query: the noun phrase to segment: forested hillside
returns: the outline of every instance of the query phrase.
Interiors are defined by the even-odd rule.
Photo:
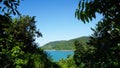
[[[83,36],[85,37],[81,37],[69,40],[62,41],[58,41],[50,42],[41,47],[42,49],[47,50],[74,50],[74,41],[76,40],[80,41],[84,43],[89,41],[89,37],[87,36]]]

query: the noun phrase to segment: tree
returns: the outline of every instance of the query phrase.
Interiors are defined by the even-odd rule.
[[[111,68],[115,67],[113,68],[119,67],[119,66],[120,62],[119,64],[120,58],[119,60],[120,54],[119,55],[120,48],[119,43],[120,43],[119,41],[120,35],[118,35],[118,32],[120,32],[115,29],[117,28],[114,28],[108,27],[112,25],[112,26],[117,27],[112,23],[109,24],[109,25],[108,24],[106,28],[105,24],[106,26],[106,22],[100,22],[96,25],[98,26],[94,29],[91,29],[95,32],[94,33],[91,37],[91,39],[88,44],[93,46],[97,49],[96,50],[94,54],[95,58],[94,59],[94,63],[98,63],[96,65],[100,67],[105,67],[103,68],[110,67],[108,68],[112,67]]]
[[[0,0],[0,13],[2,14],[3,12],[3,15],[8,15],[12,14],[16,15],[16,14],[20,15],[20,14],[17,9],[18,5],[19,7],[20,0]]]
[[[61,59],[58,63],[58,65],[62,66],[60,67],[63,68],[76,68],[75,62],[74,61],[73,56],[70,56],[70,55],[66,58],[68,59]]]
[[[94,56],[92,56],[94,53],[94,48],[91,46],[87,45],[87,44],[80,41],[76,40],[74,44],[75,46],[74,57],[75,63],[77,67],[78,68],[90,67],[90,64],[93,64],[91,63],[92,59],[90,59]]]
[[[120,1],[119,0],[113,1],[115,0],[89,0],[91,1],[85,0],[81,0],[79,3],[78,8],[76,10],[75,15],[78,19],[83,21],[84,23],[87,22],[88,22],[94,18],[96,18],[96,13],[99,13],[103,15],[105,20],[105,18],[106,18],[110,20],[111,21],[113,21],[117,24],[119,24],[119,18],[120,14],[119,16],[120,8],[119,9],[120,5],[119,6]]]
[[[20,0],[0,0],[0,68],[49,68],[47,67],[52,68],[56,67],[59,68],[59,66],[55,63],[50,61],[47,54],[42,50],[38,48],[38,44],[36,43],[35,42],[35,38],[36,36],[38,37],[43,35],[36,29],[35,21],[35,17],[25,16],[21,16],[18,18],[12,19],[14,18],[10,17],[10,13],[11,14],[17,15],[16,14],[20,15],[20,14],[17,9],[18,5],[19,7]]]
[[[80,65],[81,61],[80,59],[82,54],[85,53],[83,46],[83,44],[78,41],[75,41],[75,49],[76,49],[74,53],[74,57],[75,63],[78,67]]]
[[[9,20],[7,21],[7,19],[3,20],[5,23],[6,21],[8,22],[2,27],[3,31],[0,34],[1,34],[0,41],[0,59],[1,57],[0,62],[0,67],[2,68],[6,67],[13,68],[47,68],[49,66],[50,68],[54,68],[55,66],[59,67],[58,66],[57,64],[50,61],[47,57],[48,55],[44,53],[44,51],[38,48],[37,42],[36,44],[35,41],[35,37],[38,36],[38,37],[43,35],[37,30],[36,31],[35,21],[35,17],[25,16],[21,16],[23,17],[13,19],[12,18],[10,23],[9,24]]]
[[[7,68],[8,67],[12,68],[10,57],[8,53],[8,51],[9,47],[12,47],[8,45],[10,45],[11,41],[13,41],[14,43],[14,40],[10,37],[13,35],[9,35],[8,36],[7,31],[10,31],[8,29],[11,27],[12,23],[11,17],[9,15],[13,13],[14,14],[18,13],[19,15],[19,12],[17,10],[17,6],[18,6],[20,1],[18,0],[0,0],[0,68],[4,68],[2,67]],[[18,49],[19,49],[19,47],[15,47]]]
[[[86,0],[84,1],[80,1],[78,7],[78,9],[77,9],[75,14],[78,19],[83,21],[85,23],[90,21],[94,18],[96,18],[96,13],[99,13],[103,15],[103,19],[98,22],[98,24],[97,24],[95,29],[91,29],[95,32],[94,33],[91,37],[91,39],[88,44],[94,46],[96,50],[95,50],[93,55],[94,57],[92,58],[93,60],[90,68],[116,68],[120,67],[120,58],[119,60],[120,54],[120,26],[119,22],[120,14],[120,2],[119,0],[113,1],[115,0],[92,0],[90,1]]]

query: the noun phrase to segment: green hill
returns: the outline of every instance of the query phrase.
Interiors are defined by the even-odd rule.
[[[74,41],[77,40],[82,41],[84,43],[89,41],[89,37],[88,36],[84,36],[84,37],[77,38],[66,41],[58,41],[50,42],[41,47],[43,50],[74,50]]]

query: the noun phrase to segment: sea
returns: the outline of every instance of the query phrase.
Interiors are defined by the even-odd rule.
[[[45,51],[48,55],[49,56],[51,57],[53,61],[57,62],[62,59],[66,59],[68,56],[73,55],[74,55],[74,51],[70,50],[45,50]]]

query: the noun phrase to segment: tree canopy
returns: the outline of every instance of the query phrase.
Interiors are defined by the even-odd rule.
[[[21,0],[0,0],[0,11],[1,15],[2,13],[6,15],[14,14],[15,16],[16,14],[20,15],[20,14],[17,9],[18,5],[19,7],[20,1]]]
[[[4,25],[0,25],[3,27],[1,27],[2,29],[0,33],[0,67],[2,68],[6,67],[13,68],[45,68],[49,66],[51,68],[56,67],[54,66],[59,66],[54,63],[49,60],[51,59],[49,59],[47,54],[46,53],[45,54],[43,50],[39,49],[37,43],[35,43],[35,37],[38,36],[42,36],[40,32],[37,29],[36,31],[35,21],[35,17],[26,16],[22,16],[22,17],[9,20],[9,18],[4,19],[6,20],[0,20],[2,24],[4,21]]]
[[[84,23],[87,22],[88,22],[94,18],[96,18],[96,13],[99,13],[103,15],[105,19],[106,18],[109,19],[111,21],[115,21],[113,22],[119,23],[119,19],[120,17],[119,12],[120,14],[120,7],[119,9],[120,5],[120,1],[118,0],[113,1],[115,0],[81,0],[78,5],[78,8],[76,10],[75,15],[78,19],[83,21]]]
[[[93,18],[96,18],[96,13],[102,14],[103,16],[103,18],[97,23],[95,28],[93,30],[93,28],[91,29],[95,32],[91,35],[90,39],[91,38],[89,42],[88,41],[88,45],[93,46],[94,46],[95,50],[90,54],[83,55],[83,56],[90,57],[92,58],[87,59],[85,59],[91,63],[89,64],[84,63],[84,60],[80,62],[83,62],[85,66],[83,67],[96,68],[119,68],[120,66],[120,57],[119,59],[120,55],[120,22],[119,24],[120,20],[120,2],[119,0],[113,1],[115,0],[81,0],[78,5],[78,8],[76,9],[75,16],[79,19],[77,20],[82,20],[84,23],[92,21]]]
[[[14,18],[10,17],[10,13],[11,14],[17,15],[16,14],[20,15],[17,9],[18,5],[19,7],[20,0],[0,0],[0,68],[49,68],[47,67],[52,68],[56,67],[59,68],[59,67],[56,63],[52,62],[46,53],[44,53],[44,51],[39,48],[38,49],[38,45],[35,41],[36,37],[42,36],[42,35],[36,27],[35,23],[36,23],[34,15],[33,17],[32,17],[28,15],[22,16],[17,17],[19,18]]]

